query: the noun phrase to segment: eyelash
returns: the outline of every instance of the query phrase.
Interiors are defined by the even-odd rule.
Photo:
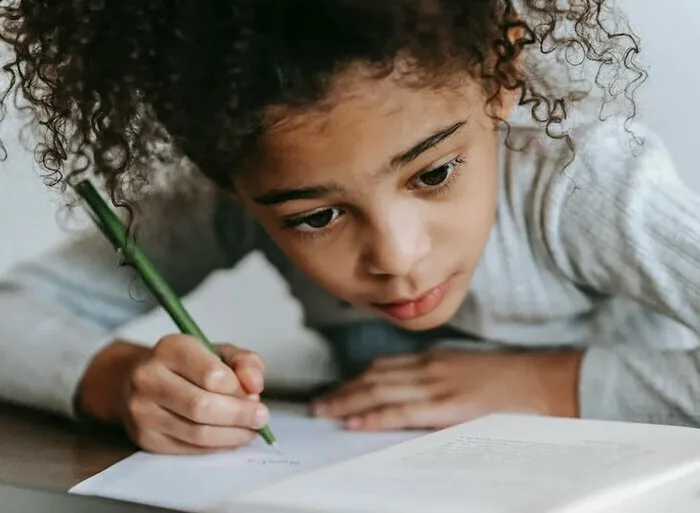
[[[416,180],[430,173],[437,171],[442,168],[448,166],[452,166],[452,173],[442,182],[435,186],[414,187],[413,189],[416,190],[424,189],[423,192],[433,197],[438,197],[446,193],[454,184],[461,171],[461,166],[466,162],[462,156],[457,156],[451,160],[427,170],[422,171],[415,176],[412,181]]]
[[[328,233],[333,227],[334,223],[333,221],[322,228],[314,229],[309,231],[300,229],[311,217],[332,209],[332,207],[325,207],[302,216],[290,218],[283,220],[283,228],[293,230],[296,235],[310,241],[320,237]],[[335,209],[340,211],[339,212],[335,219],[339,218],[345,212],[340,209]]]
[[[340,209],[329,207],[325,207],[302,216],[289,218],[283,220],[283,228],[293,230],[297,235],[302,237],[307,240],[312,240],[325,235],[333,228],[335,219],[337,219],[345,213]],[[428,174],[436,171],[446,166],[453,166],[451,174],[441,183],[435,186],[428,185],[421,187],[412,186],[410,190],[419,190],[424,189],[421,192],[432,197],[439,197],[445,194],[454,184],[461,171],[461,166],[466,162],[462,156],[458,156],[447,162],[426,170],[421,171],[410,180],[415,181]],[[310,218],[329,210],[338,210],[339,212],[333,221],[321,228],[309,230],[310,231],[300,229]]]

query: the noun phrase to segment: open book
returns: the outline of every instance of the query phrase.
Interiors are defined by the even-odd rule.
[[[532,415],[497,414],[414,439],[289,478],[244,494],[224,509],[232,512],[245,511],[244,505],[278,506],[308,511],[347,513],[405,513],[435,511],[442,513],[554,513],[641,512],[640,505],[648,505],[676,483],[693,478],[700,490],[700,430],[690,428],[544,417]],[[693,510],[700,511],[700,495],[695,491],[696,504]],[[659,512],[669,509],[657,501],[657,509],[645,510]],[[626,510],[632,503],[636,508]]]

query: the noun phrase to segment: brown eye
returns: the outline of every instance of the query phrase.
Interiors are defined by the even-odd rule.
[[[422,173],[414,178],[413,177],[412,184],[414,188],[433,188],[444,187],[450,179],[461,163],[465,162],[459,157],[442,165]]]
[[[289,219],[284,222],[284,226],[303,231],[315,231],[324,229],[336,220],[343,212],[336,208],[325,208],[304,216]]]
[[[328,225],[334,218],[334,211],[331,209],[327,209],[317,213],[304,218],[304,224],[312,228],[317,229],[322,228]]]
[[[451,170],[449,164],[438,167],[436,170],[429,171],[419,176],[418,179],[421,183],[421,184],[426,186],[431,187],[437,186],[441,184],[449,177]]]

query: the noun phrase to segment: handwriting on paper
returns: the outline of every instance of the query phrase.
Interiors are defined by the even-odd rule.
[[[266,466],[297,466],[301,464],[300,460],[289,459],[283,458],[249,458],[248,463]]]

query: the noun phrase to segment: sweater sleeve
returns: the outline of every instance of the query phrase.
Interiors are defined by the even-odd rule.
[[[0,280],[0,397],[5,400],[75,417],[74,397],[83,374],[94,355],[114,339],[113,332],[127,322],[147,312],[156,306],[149,292],[140,282],[135,271],[120,265],[118,256],[99,231],[93,230],[64,245],[11,268]],[[246,253],[243,247],[225,248],[216,226],[220,203],[210,198],[184,204],[175,200],[154,197],[137,210],[137,241],[178,295],[185,295],[202,282],[208,274],[216,269],[231,266]]]
[[[680,322],[678,335],[689,335],[695,342],[700,329],[700,197],[683,184],[663,143],[644,127],[633,127],[634,136],[643,138],[643,146],[635,146],[618,122],[608,121],[573,133],[576,157],[571,166],[558,177],[553,177],[542,191],[541,236],[557,268],[581,288],[609,297],[622,296],[644,305],[655,315],[666,316]],[[700,352],[696,342],[683,347],[663,336],[652,337],[652,344],[635,343],[634,327],[630,326],[630,339],[625,341],[594,341],[584,356],[580,377],[581,416],[661,423],[676,423],[700,426]]]

